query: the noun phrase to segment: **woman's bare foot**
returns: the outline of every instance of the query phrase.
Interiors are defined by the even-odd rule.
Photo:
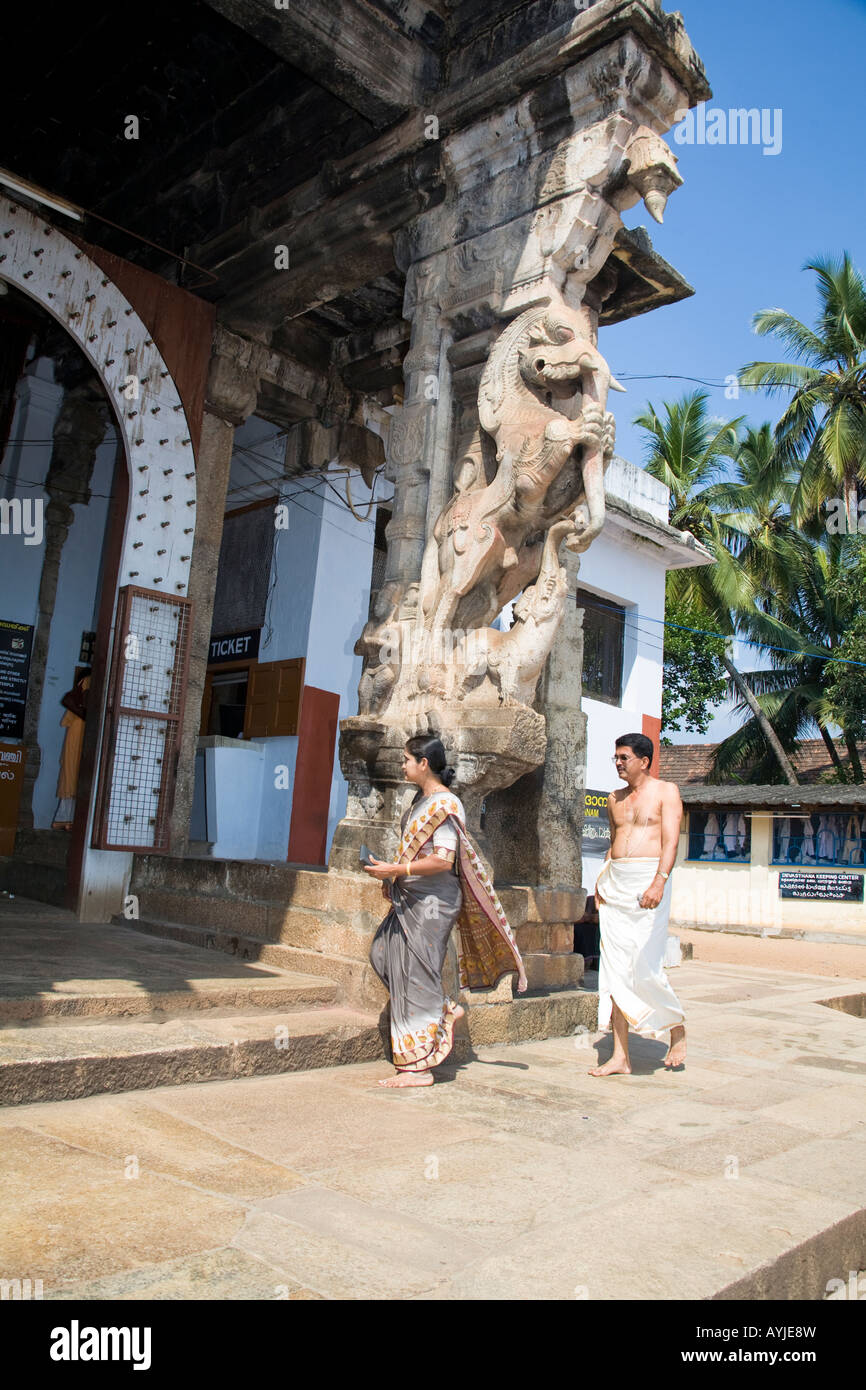
[[[454,1010],[453,1017],[455,1023],[462,1017],[465,1015],[465,1010],[461,1004],[457,1004]]]
[[[589,1070],[589,1074],[593,1076],[604,1076],[616,1074],[631,1074],[631,1068],[628,1056],[621,1056],[613,1055],[607,1063],[596,1067]]]
[[[433,1084],[434,1079],[431,1071],[416,1073],[405,1071],[398,1071],[395,1077],[378,1081],[379,1086],[390,1088],[398,1088],[424,1086]]]
[[[669,1069],[684,1064],[686,1056],[686,1037],[684,1025],[678,1025],[670,1029],[670,1044],[668,1052],[664,1060],[664,1066]]]

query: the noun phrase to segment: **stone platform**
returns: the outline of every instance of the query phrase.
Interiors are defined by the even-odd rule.
[[[387,1005],[387,993],[367,960],[372,938],[387,909],[379,885],[362,874],[306,869],[286,864],[137,856],[131,887],[137,913],[136,929],[168,939],[220,951],[242,960],[310,974],[322,974],[338,984],[338,1000],[352,1008],[381,1012]],[[541,889],[502,887],[499,894],[524,960],[529,986],[527,996],[513,998],[511,977],[504,978],[494,991],[459,992],[467,1011],[469,1037],[475,1043],[569,1034],[585,1017],[586,1000],[580,988],[584,970],[583,956],[573,953],[573,924],[583,895]],[[457,996],[456,951],[453,941],[443,976],[448,991]]]
[[[127,922],[104,925],[79,924],[69,912],[18,898],[0,901],[0,1104],[13,1105],[105,1093],[338,1065],[389,1057],[387,996],[376,979],[376,997],[365,1004],[356,1002],[369,967],[356,956],[336,957],[312,949],[318,916],[307,907],[308,950],[265,942],[262,938],[182,924],[150,923],[150,934]],[[594,1020],[595,996],[578,989],[537,992],[512,1000],[502,986],[470,1006],[455,1038],[455,1057],[468,1058],[479,1044],[564,1034]],[[262,925],[262,904],[249,905],[254,925]],[[359,931],[357,951],[370,938]]]
[[[688,961],[673,976],[690,1028],[689,1057],[683,1072],[665,1072],[660,1042],[634,1042],[634,1075],[598,1080],[586,1072],[611,1046],[590,1033],[509,1047],[481,1047],[475,1059],[441,1068],[433,1088],[384,1092],[375,1082],[390,1072],[385,1062],[19,1107],[0,1112],[0,1178],[6,1198],[0,1218],[0,1275],[43,1280],[44,1299],[616,1300],[749,1299],[821,1300],[866,1266],[866,1218],[862,1155],[866,1128],[866,1021],[823,1000],[862,995],[861,981]]]

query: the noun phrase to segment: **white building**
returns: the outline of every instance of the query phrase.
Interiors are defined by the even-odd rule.
[[[236,431],[214,613],[211,654],[202,706],[191,829],[194,852],[215,857],[325,865],[336,825],[346,811],[346,784],[337,759],[339,720],[355,713],[362,662],[353,649],[368,617],[371,589],[378,586],[383,568],[389,486],[378,478],[375,498],[356,471],[332,470],[324,477],[285,477],[286,436],[255,415]],[[584,610],[584,709],[588,717],[586,789],[598,794],[601,823],[587,819],[584,846],[584,887],[591,892],[606,845],[592,836],[607,826],[602,804],[617,782],[611,761],[614,741],[622,732],[645,732],[657,743],[660,730],[665,576],[669,568],[706,563],[708,556],[689,538],[667,526],[668,491],[644,471],[616,457],[608,470],[606,526],[581,562],[577,599]],[[83,635],[95,627],[95,589],[82,582],[88,554],[101,542],[117,440],[109,426],[91,483],[93,495],[63,552],[47,662],[39,735],[42,758],[33,798],[34,830],[49,830],[57,807],[56,781],[63,740],[61,695],[72,686]],[[53,384],[49,362],[34,362],[19,384],[15,421],[3,472],[31,481],[34,498],[41,496],[61,389]],[[5,569],[3,618],[33,625],[37,615],[41,551],[19,542],[17,563]]]
[[[661,725],[664,629],[665,579],[668,570],[711,563],[711,556],[689,535],[668,526],[669,492],[664,485],[633,464],[615,456],[606,476],[607,503],[604,530],[581,561],[579,599],[584,599],[584,636],[583,709],[587,717],[586,787],[587,801],[583,846],[583,886],[591,893],[608,847],[606,802],[609,792],[623,784],[615,772],[612,761],[616,737],[626,733],[643,733],[652,739],[657,751],[652,771],[658,774],[658,748]]]

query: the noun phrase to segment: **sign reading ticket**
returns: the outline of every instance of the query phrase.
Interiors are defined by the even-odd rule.
[[[607,808],[610,792],[585,789],[584,795],[584,815],[582,833],[582,850],[586,853],[606,855],[610,845],[610,829]]]
[[[814,901],[864,902],[864,874],[837,872],[781,871],[779,877],[779,892],[782,899],[802,899]]]

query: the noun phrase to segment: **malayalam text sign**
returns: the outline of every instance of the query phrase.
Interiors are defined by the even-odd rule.
[[[815,901],[830,901],[864,903],[864,875],[855,873],[796,871],[782,870],[779,876],[779,893],[781,898]]]
[[[581,844],[582,852],[605,856],[610,846],[610,828],[607,808],[610,792],[584,789],[584,813]]]

